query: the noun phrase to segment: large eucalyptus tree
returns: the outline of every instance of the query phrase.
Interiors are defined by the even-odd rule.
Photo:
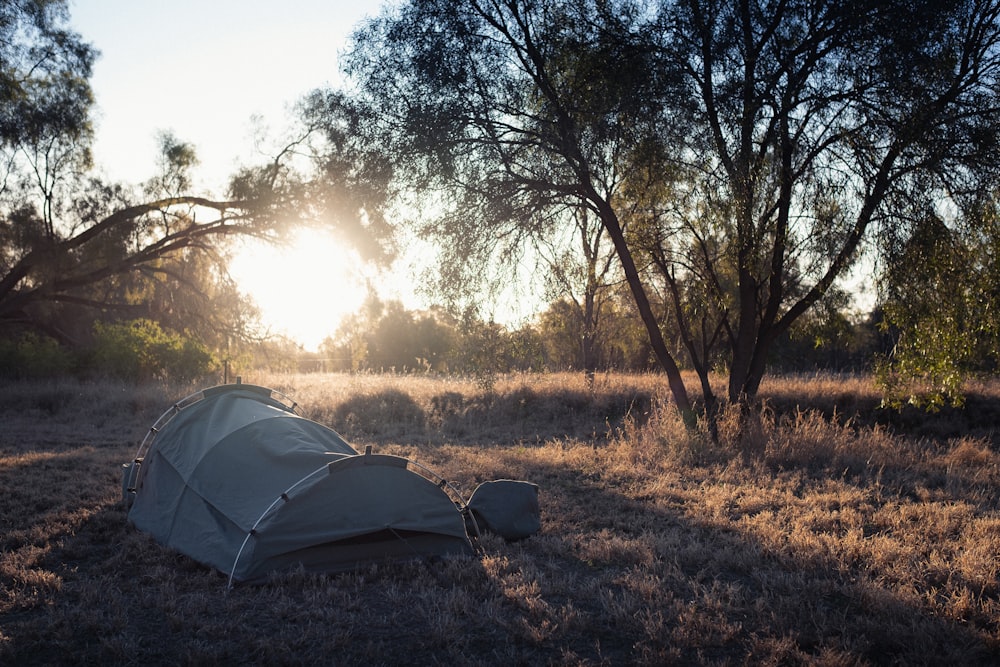
[[[996,168],[1000,30],[997,0],[974,0],[948,4],[922,0],[407,0],[358,32],[347,69],[364,100],[378,112],[381,144],[394,155],[397,177],[422,196],[432,221],[423,228],[444,242],[444,269],[457,282],[482,270],[497,253],[566,223],[565,211],[587,209],[601,221],[680,410],[692,416],[693,404],[679,372],[684,359],[667,345],[648,293],[655,280],[664,285],[688,363],[698,369],[707,405],[716,402],[706,377],[720,351],[729,375],[728,399],[749,402],[758,392],[772,344],[844,277],[877,234],[905,226],[915,206],[932,206],[974,188]]]

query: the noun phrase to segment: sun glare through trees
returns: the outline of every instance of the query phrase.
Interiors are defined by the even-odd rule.
[[[286,335],[310,350],[315,350],[326,337],[333,334],[344,317],[360,308],[367,294],[366,269],[354,250],[331,234],[316,230],[301,230],[296,232],[290,244],[281,247],[249,240],[237,254],[229,269],[240,290],[249,295],[260,308],[263,324],[275,333]]]

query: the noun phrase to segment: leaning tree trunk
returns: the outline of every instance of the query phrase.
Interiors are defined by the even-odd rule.
[[[596,197],[602,221],[611,238],[639,313],[648,335],[651,346],[659,364],[666,374],[671,393],[686,425],[692,429],[696,424],[697,418],[679,368],[668,349],[644,288],[639,274],[616,213],[603,198]]]

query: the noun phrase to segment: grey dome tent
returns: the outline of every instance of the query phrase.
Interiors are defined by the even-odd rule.
[[[238,383],[205,389],[176,403],[153,425],[132,462],[123,466],[123,493],[129,522],[167,546],[228,575],[230,583],[263,580],[270,572],[302,565],[307,571],[332,572],[349,570],[375,560],[474,554],[466,524],[476,525],[456,489],[422,466],[402,457],[357,452],[333,430],[299,415],[288,398],[268,388]]]

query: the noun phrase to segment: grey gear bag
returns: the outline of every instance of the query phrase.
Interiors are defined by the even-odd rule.
[[[535,534],[541,530],[538,485],[526,481],[508,480],[482,482],[474,491],[467,506],[474,516],[479,527],[499,535],[507,540],[519,540]]]

